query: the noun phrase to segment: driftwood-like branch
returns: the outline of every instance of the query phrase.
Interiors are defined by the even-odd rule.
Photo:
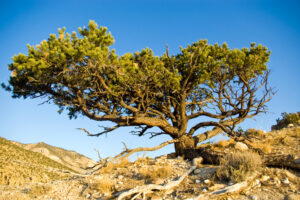
[[[162,143],[161,144],[154,147],[140,147],[132,149],[128,149],[126,145],[123,143],[125,147],[125,150],[119,154],[114,157],[113,159],[124,158],[126,158],[135,153],[143,151],[154,151],[162,148],[168,145],[179,141],[179,139],[172,139],[174,140],[170,140]]]
[[[120,128],[120,126],[118,125],[110,128],[106,127],[104,127],[104,131],[94,134],[90,133],[90,132],[83,128],[78,128],[76,129],[81,130],[85,132],[85,134],[86,132],[88,136],[97,136],[97,137],[106,133],[108,133],[118,128]]]
[[[212,198],[213,197],[217,197],[215,196],[220,195],[237,192],[241,190],[245,190],[245,189],[254,187],[260,183],[258,182],[253,181],[253,180],[257,175],[258,174],[254,174],[246,180],[242,182],[234,184],[235,185],[227,186],[219,190],[214,191],[209,193],[203,194],[201,194],[194,198],[188,199],[189,200],[208,200]]]
[[[159,191],[165,190],[169,190],[179,185],[184,179],[187,176],[196,168],[196,166],[192,166],[189,170],[182,175],[179,179],[172,181],[164,185],[160,185],[152,184],[140,186],[134,188],[121,194],[118,196],[118,200],[121,200],[126,197],[129,196],[136,194],[148,193],[154,190],[161,190]]]

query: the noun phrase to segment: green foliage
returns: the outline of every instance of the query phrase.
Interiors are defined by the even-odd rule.
[[[60,113],[66,109],[71,119],[81,114],[98,121],[111,121],[117,124],[116,128],[123,126],[140,126],[143,130],[138,135],[143,135],[146,129],[156,126],[174,138],[186,133],[188,120],[202,116],[214,119],[208,123],[200,123],[191,129],[189,136],[203,126],[216,126],[215,119],[224,124],[217,126],[225,132],[230,133],[230,126],[243,121],[244,120],[232,120],[232,118],[244,119],[265,111],[264,104],[270,100],[271,89],[267,87],[268,71],[266,65],[269,59],[270,53],[266,47],[252,43],[249,48],[235,49],[230,49],[227,44],[208,44],[206,40],[201,40],[185,47],[176,55],[169,55],[168,49],[162,56],[154,56],[152,50],[147,48],[135,53],[126,53],[120,56],[116,54],[115,50],[110,48],[114,41],[113,37],[107,32],[107,28],[99,27],[94,21],[90,21],[88,27],[81,28],[71,34],[67,33],[65,28],[58,29],[58,36],[51,34],[48,39],[35,46],[28,45],[28,53],[15,55],[8,69],[12,71],[8,86],[1,84],[5,89],[12,92],[12,98],[27,98],[48,97],[48,101],[58,105]],[[256,93],[260,94],[261,98],[256,97]],[[104,132],[109,132],[107,128]]]
[[[297,125],[300,121],[300,112],[294,113],[287,113],[285,112],[281,114],[281,119],[279,118],[276,120],[277,124],[272,126],[272,130],[279,130],[286,127],[290,124]]]

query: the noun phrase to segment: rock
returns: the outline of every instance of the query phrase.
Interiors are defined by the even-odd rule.
[[[290,183],[288,179],[289,178],[283,178],[285,179],[281,182],[286,185],[290,184]]]
[[[197,184],[201,183],[201,181],[197,179],[198,180],[195,180],[196,185]]]
[[[200,174],[202,170],[200,169],[195,169],[193,173],[196,175]]]
[[[294,124],[288,124],[288,128],[290,128],[294,127]]]
[[[203,188],[205,189],[202,189],[203,192],[207,192],[207,189]]]
[[[300,164],[300,158],[296,159],[294,161],[295,164]]]
[[[284,200],[299,200],[300,199],[300,195],[298,194],[289,194],[285,196]]]
[[[250,199],[253,200],[258,200],[258,197],[255,195],[251,195],[247,197]]]
[[[88,193],[86,196],[86,199],[89,199],[91,196],[92,195]]]
[[[118,175],[118,177],[117,177],[119,180],[124,178],[124,176],[122,175]]]
[[[228,185],[233,185],[234,183],[231,179],[228,183]]]
[[[242,151],[245,151],[249,149],[247,145],[241,142],[237,142],[235,145],[235,149]]]
[[[160,178],[156,179],[153,183],[159,185],[164,184],[164,180]]]
[[[198,176],[200,178],[204,180],[206,179],[210,179],[215,173],[217,169],[216,167],[206,167],[202,168],[198,168],[194,170],[194,174]]]
[[[210,180],[206,179],[207,180],[204,180],[205,185],[206,184],[210,183]]]
[[[196,157],[198,158],[194,158],[192,161],[192,166],[197,166],[201,165],[202,161],[203,163],[203,158],[201,157]]]
[[[264,181],[266,181],[270,179],[270,177],[265,175],[263,176],[262,176],[261,180]]]

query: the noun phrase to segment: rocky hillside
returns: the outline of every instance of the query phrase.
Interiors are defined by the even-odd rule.
[[[37,162],[37,166],[26,173],[18,173],[25,178],[18,185],[7,182],[0,182],[0,199],[68,199],[72,200],[89,199],[101,200],[110,199],[136,199],[163,200],[180,199],[200,200],[204,199],[221,200],[296,200],[300,199],[300,170],[275,166],[269,167],[264,164],[263,154],[274,155],[293,155],[293,159],[298,162],[300,143],[300,126],[267,133],[253,129],[246,131],[238,143],[232,140],[222,141],[216,144],[203,144],[204,147],[216,152],[225,152],[226,156],[221,159],[219,164],[213,165],[204,163],[200,156],[192,161],[186,160],[180,157],[176,157],[172,154],[160,156],[156,158],[142,157],[133,162],[125,159],[103,162],[102,167],[86,174],[75,174],[65,168],[54,167],[53,164],[43,169],[44,163],[51,162],[61,165],[47,158],[47,161],[36,161],[32,157],[33,163],[24,162],[29,155],[22,153],[9,154],[10,149],[0,152],[6,155],[1,161],[4,165],[4,159],[14,163],[5,169],[12,174],[20,168],[29,166]],[[61,173],[54,179],[43,179],[34,182],[30,178],[36,169],[44,174],[48,170]],[[22,152],[38,155],[34,152],[25,150],[2,139],[4,145]],[[43,160],[47,157],[40,155]]]
[[[5,185],[21,185],[27,182],[39,182],[43,183],[52,181],[53,180],[62,179],[68,177],[70,172],[75,172],[75,171],[45,156],[39,153],[34,152],[24,149],[5,139],[0,137],[0,184]]]
[[[74,151],[66,150],[62,148],[52,146],[42,142],[38,143],[30,144],[24,144],[16,142],[12,142],[15,144],[27,150],[28,150],[40,153],[49,158],[64,165],[78,172],[83,173],[87,173],[86,169],[91,167],[95,165],[96,163],[95,161],[80,154]]]

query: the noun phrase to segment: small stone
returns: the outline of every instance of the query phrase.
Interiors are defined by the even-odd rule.
[[[86,196],[87,199],[91,197],[91,194],[88,193]]]
[[[118,182],[117,183],[117,184],[122,185],[124,184],[122,183],[124,182],[120,181]]]
[[[203,158],[201,157],[196,157],[198,158],[194,158],[192,161],[192,165],[194,166],[198,166],[203,162]]]
[[[237,142],[235,145],[235,148],[241,151],[245,151],[248,150],[248,146],[245,144],[241,142]]]
[[[205,189],[202,189],[203,192],[207,192],[207,189],[203,188]]]
[[[295,164],[300,164],[300,158],[296,159],[294,161]]]
[[[196,175],[201,173],[201,169],[195,169],[193,173]]]
[[[120,175],[116,178],[121,179],[125,178],[124,177],[123,175]]]
[[[288,128],[290,128],[294,127],[294,124],[288,124]]]
[[[196,185],[197,184],[201,183],[201,181],[197,179],[198,180],[195,180]]]
[[[210,180],[206,179],[207,180],[204,180],[205,185],[206,184],[210,183]]]
[[[228,183],[228,185],[233,185],[234,183],[231,179]]]
[[[258,200],[258,197],[255,195],[251,195],[247,197],[251,200]]]
[[[164,180],[159,178],[155,180],[154,183],[154,184],[159,185],[164,184]]]
[[[265,175],[263,176],[262,176],[261,180],[264,181],[266,181],[270,179],[270,177]]]
[[[289,178],[286,178],[281,182],[286,185],[290,184],[289,180],[287,179]]]

